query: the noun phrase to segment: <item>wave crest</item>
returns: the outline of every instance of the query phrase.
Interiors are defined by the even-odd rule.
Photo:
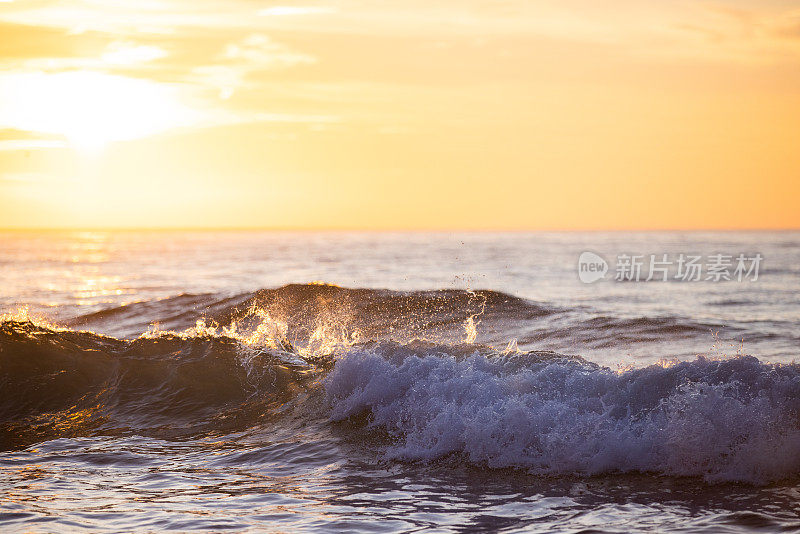
[[[232,431],[249,427],[268,417],[276,408],[297,397],[308,381],[312,368],[300,359],[280,351],[248,346],[225,336],[163,334],[131,340],[121,340],[86,332],[56,331],[28,322],[6,321],[0,324],[0,353],[2,360],[0,371],[0,447],[7,449],[46,439],[97,434],[125,434],[134,433],[170,438]]]
[[[0,318],[0,448],[14,448],[47,439],[99,434],[141,434],[170,439],[251,429],[291,412],[299,424],[351,421],[349,436],[373,445],[373,429],[392,439],[383,452],[388,459],[428,461],[457,457],[480,466],[521,468],[537,474],[592,474],[635,471],[762,483],[800,474],[800,368],[796,365],[770,365],[745,356],[723,360],[705,359],[616,372],[579,358],[544,351],[520,352],[512,342],[503,352],[483,344],[495,328],[500,339],[542,317],[543,336],[572,338],[577,330],[557,310],[498,292],[445,290],[405,292],[298,284],[239,296],[189,295],[109,310],[81,318],[85,325],[143,320],[138,313],[171,313],[166,322],[181,333],[154,328],[132,340],[32,323],[25,314]],[[658,339],[678,338],[702,331],[708,326],[667,318],[626,319],[601,317],[587,320],[581,334],[598,342],[646,332]],[[368,419],[368,434],[358,425]]]
[[[701,476],[710,481],[742,481],[760,484],[800,474],[800,368],[766,364],[748,356],[719,361],[702,358],[665,367],[659,365],[619,373],[581,360],[548,353],[532,353],[493,357],[478,353],[459,358],[440,348],[427,350],[398,360],[395,348],[378,346],[371,350],[354,350],[339,359],[326,381],[326,393],[334,421],[368,414],[369,426],[387,433],[395,440],[386,450],[386,458],[429,462],[454,455],[473,463],[495,468],[518,467],[540,475],[591,474],[638,471],[683,476]]]
[[[447,342],[464,338],[464,326],[471,316],[474,322],[518,322],[552,314],[554,310],[546,306],[500,292],[485,290],[472,291],[449,289],[422,291],[400,291],[360,288],[346,288],[327,284],[292,284],[273,289],[264,289],[251,293],[222,297],[211,294],[185,294],[157,301],[134,303],[84,315],[69,321],[68,326],[99,330],[118,337],[136,337],[156,323],[162,329],[178,331],[192,328],[199,319],[225,328],[236,324],[240,330],[254,330],[263,319],[259,312],[268,313],[272,320],[288,325],[286,334],[294,344],[311,338],[322,328],[347,331],[350,338],[355,332],[365,339],[390,338],[406,342],[418,336]]]

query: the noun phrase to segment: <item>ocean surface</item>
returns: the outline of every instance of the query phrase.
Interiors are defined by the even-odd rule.
[[[0,530],[34,532],[92,531],[473,532],[767,532],[800,530],[800,304],[800,232],[643,233],[301,233],[228,232],[0,232]],[[586,284],[578,263],[585,251],[605,265],[605,276]],[[686,278],[682,261],[692,256],[703,270]],[[625,268],[632,258],[641,260],[641,274]]]

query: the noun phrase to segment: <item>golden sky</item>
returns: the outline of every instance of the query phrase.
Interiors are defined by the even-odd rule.
[[[800,228],[800,4],[795,0],[667,1],[663,0],[425,1],[417,0],[274,3],[251,0],[0,0],[0,227],[195,227],[543,229]]]

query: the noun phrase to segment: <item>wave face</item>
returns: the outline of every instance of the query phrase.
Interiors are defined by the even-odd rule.
[[[53,438],[95,435],[146,435],[162,438],[177,438],[241,430],[266,420],[287,402],[301,395],[309,374],[309,368],[300,361],[267,349],[246,347],[236,340],[220,336],[163,334],[156,337],[124,340],[100,336],[89,332],[57,331],[26,322],[5,321],[0,326],[0,447],[7,449]]]
[[[502,322],[505,327],[543,317],[556,312],[555,308],[500,292],[486,290],[470,291],[450,289],[423,291],[397,291],[378,289],[354,289],[319,283],[315,284],[294,284],[221,298],[211,294],[198,295],[186,294],[158,301],[134,303],[84,315],[67,322],[70,327],[97,329],[120,337],[136,337],[156,322],[161,329],[181,330],[193,327],[200,318],[226,328],[234,325],[243,330],[251,330],[264,322],[266,314],[274,324],[280,323],[290,338],[301,343],[322,330],[336,329],[337,333],[369,339],[388,338],[407,341],[419,337],[443,340],[463,338],[465,321],[472,317],[487,324]]]
[[[0,325],[0,447],[11,450],[53,438],[107,435],[178,439],[314,427],[389,461],[460,463],[483,468],[515,468],[539,475],[594,475],[633,472],[702,477],[710,481],[742,481],[759,484],[800,475],[800,366],[763,363],[747,355],[721,360],[706,358],[629,370],[613,370],[576,357],[545,351],[520,351],[513,344],[502,350],[509,332],[544,321],[556,326],[572,313],[498,292],[449,290],[409,292],[343,288],[316,284],[296,285],[234,296],[189,295],[111,309],[74,319],[71,325],[91,328],[120,323],[130,330],[156,322],[182,332],[153,330],[137,338],[129,331],[126,338],[45,326],[26,320],[5,319]],[[588,320],[578,329],[605,341],[618,328],[641,329],[653,336],[685,336],[704,327],[674,318],[618,319],[603,317]],[[553,334],[562,337],[577,329],[572,325]]]
[[[305,345],[311,340],[329,339],[410,341],[414,339],[451,343],[468,339],[497,346],[516,340],[521,348],[531,350],[551,350],[580,354],[590,351],[595,355],[618,363],[621,345],[627,353],[633,348],[647,361],[647,347],[656,355],[648,361],[654,362],[663,357],[690,357],[715,343],[714,334],[723,330],[727,339],[755,341],[769,339],[791,345],[796,340],[790,329],[783,328],[780,334],[754,331],[676,316],[619,317],[597,312],[585,307],[565,308],[490,290],[465,291],[461,290],[396,291],[379,289],[347,288],[323,284],[292,284],[283,287],[233,295],[183,294],[166,299],[128,304],[68,319],[65,325],[122,338],[134,338],[156,326],[159,330],[182,331],[194,327],[199,320],[217,327],[252,333],[255,329],[280,330],[292,345]],[[667,342],[673,351],[661,350]]]
[[[582,360],[550,353],[472,354],[461,358],[442,345],[422,348],[383,344],[368,350],[353,350],[337,361],[325,384],[332,420],[343,420],[368,414],[368,429],[384,430],[395,441],[387,449],[387,458],[428,461],[454,456],[475,464],[493,468],[518,467],[537,474],[558,475],[640,471],[682,476],[700,476],[712,481],[730,480],[763,483],[800,474],[800,367],[767,365],[750,356],[715,362],[704,358],[664,367],[658,365],[619,373]]]

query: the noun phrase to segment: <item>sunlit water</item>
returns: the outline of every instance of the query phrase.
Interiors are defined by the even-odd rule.
[[[799,529],[800,421],[800,370],[793,364],[800,341],[800,236],[796,233],[377,234],[367,233],[19,233],[0,234],[0,313],[6,313],[0,337],[0,528],[30,531],[237,530],[405,532],[431,528],[446,531],[534,530],[620,532],[635,530],[712,532]],[[615,282],[614,261],[619,254],[717,255],[762,254],[758,280]],[[578,279],[577,257],[589,249],[612,263],[606,279],[587,285]]]

